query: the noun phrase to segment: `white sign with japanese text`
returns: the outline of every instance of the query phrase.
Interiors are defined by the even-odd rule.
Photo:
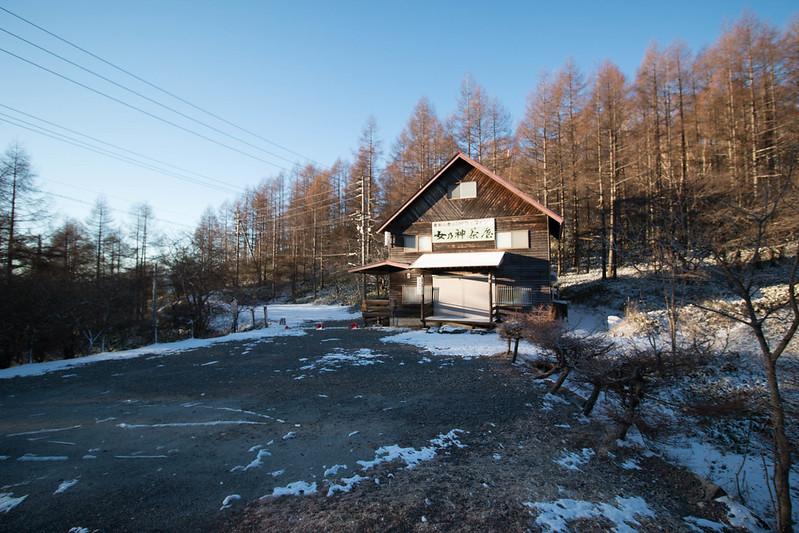
[[[466,242],[471,241],[489,241],[495,239],[495,218],[486,218],[484,219],[475,219],[435,222],[432,223],[432,239],[434,243]]]

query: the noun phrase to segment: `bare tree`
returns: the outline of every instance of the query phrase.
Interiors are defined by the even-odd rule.
[[[796,240],[799,233],[799,217],[797,189],[790,169],[779,178],[760,184],[760,194],[741,202],[732,195],[725,204],[716,204],[712,216],[712,229],[706,233],[706,240],[689,248],[676,249],[682,273],[719,288],[738,300],[735,304],[714,306],[703,305],[699,306],[746,326],[757,342],[762,360],[768,392],[768,405],[773,435],[774,455],[773,485],[775,493],[778,531],[792,531],[792,512],[789,479],[792,461],[792,446],[786,430],[785,406],[781,393],[777,362],[785,352],[799,328],[799,253]],[[782,285],[784,289],[778,297],[763,299],[761,289]]]
[[[21,243],[19,236],[19,230],[23,209],[29,207],[37,192],[34,183],[35,175],[31,168],[29,157],[23,148],[18,144],[14,144],[7,149],[0,161],[0,228],[5,239],[3,246],[5,253],[5,269],[7,274],[12,274],[15,269]]]
[[[107,238],[112,229],[110,227],[112,220],[109,206],[105,197],[101,196],[96,200],[91,212],[88,224],[94,236],[93,240],[95,251],[95,278],[97,282],[101,279],[106,260],[108,239]]]

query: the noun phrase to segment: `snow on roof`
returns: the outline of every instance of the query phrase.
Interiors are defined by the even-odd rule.
[[[488,267],[498,267],[502,262],[506,252],[464,252],[462,253],[435,253],[425,254],[421,256],[411,264],[409,268],[414,269],[449,268]]]

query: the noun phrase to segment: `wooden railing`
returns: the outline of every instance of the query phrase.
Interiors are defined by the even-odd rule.
[[[361,307],[364,324],[367,325],[372,322],[383,325],[389,325],[390,314],[389,299],[368,299],[362,301]]]

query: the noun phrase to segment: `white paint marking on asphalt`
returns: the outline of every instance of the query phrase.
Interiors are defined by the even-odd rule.
[[[48,461],[57,461],[66,460],[69,458],[66,456],[38,456],[34,454],[25,454],[17,459],[17,461],[37,462]]]
[[[10,437],[32,435],[65,431],[73,429],[77,429],[82,427],[82,425],[76,425],[69,427],[61,428],[45,429],[27,432],[23,432],[11,434],[8,434],[5,436]]]
[[[215,409],[227,411],[236,412],[244,414],[247,414],[271,420],[274,420],[274,417],[264,414],[257,413],[252,411],[233,408],[223,407],[219,407]]]
[[[234,420],[232,421],[221,421],[199,422],[185,422],[171,423],[149,424],[129,424],[121,423],[116,426],[125,429],[161,428],[176,427],[196,427],[222,425],[265,425],[265,422],[258,422],[243,420]]]

